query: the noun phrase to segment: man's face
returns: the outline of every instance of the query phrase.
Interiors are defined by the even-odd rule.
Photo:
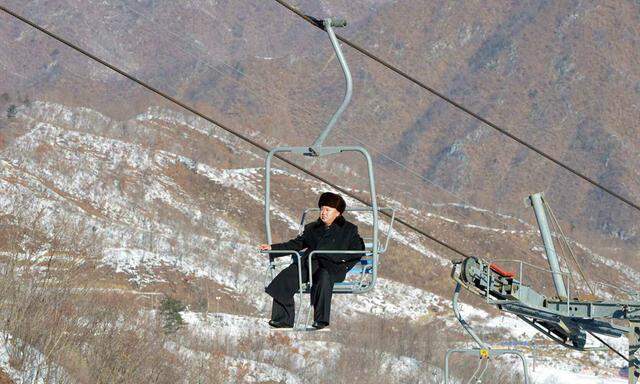
[[[324,224],[328,226],[332,224],[337,217],[340,216],[340,212],[336,209],[332,207],[326,206],[322,206],[320,212],[320,219],[322,220]]]

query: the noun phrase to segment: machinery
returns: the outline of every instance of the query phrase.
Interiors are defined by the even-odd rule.
[[[567,348],[580,351],[601,350],[609,348],[629,363],[629,384],[637,384],[640,373],[640,362],[638,356],[640,329],[640,301],[604,301],[593,298],[583,299],[572,297],[569,284],[569,273],[561,271],[547,217],[548,208],[542,193],[529,196],[528,203],[533,207],[543,241],[556,295],[552,297],[546,296],[525,282],[524,267],[542,272],[548,272],[523,261],[513,261],[518,267],[519,273],[505,271],[498,265],[476,257],[470,257],[455,263],[452,272],[452,277],[456,284],[454,296],[454,312],[464,328],[479,345],[478,349],[462,350],[466,353],[477,353],[483,349],[493,352],[473,331],[467,322],[460,317],[457,307],[457,300],[461,287],[485,299],[487,304],[494,305],[500,310],[514,314],[552,340]],[[602,339],[600,335],[617,337],[625,335],[629,338],[629,350],[626,356],[613,348]],[[586,347],[587,334],[591,335],[604,345],[601,347]],[[448,383],[448,360],[447,358],[446,374],[445,383]],[[525,382],[528,382],[526,370],[526,362],[523,358],[525,365]],[[447,355],[459,350],[451,350]],[[520,354],[512,349],[511,353]]]

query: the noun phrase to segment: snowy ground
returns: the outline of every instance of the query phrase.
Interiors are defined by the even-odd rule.
[[[25,196],[25,209],[33,209],[34,215],[42,208],[47,208],[43,222],[54,229],[56,208],[64,207],[66,214],[79,219],[78,223],[89,224],[106,234],[111,244],[103,248],[102,264],[125,274],[139,286],[160,280],[154,273],[155,268],[172,267],[186,275],[206,277],[253,301],[249,304],[261,310],[267,302],[261,288],[264,259],[255,252],[254,240],[246,235],[242,228],[220,218],[209,223],[205,213],[190,202],[189,197],[173,180],[162,173],[166,166],[178,164],[193,165],[193,171],[222,187],[234,190],[258,205],[262,204],[262,168],[221,169],[164,151],[151,151],[134,144],[107,138],[85,131],[88,125],[108,126],[116,123],[94,111],[83,109],[73,110],[57,104],[36,102],[31,109],[20,116],[34,124],[32,131],[17,141],[13,159],[0,159],[0,188],[0,212],[10,212],[17,196]],[[380,278],[375,292],[354,298],[336,300],[335,310],[353,317],[363,313],[389,318],[401,317],[418,320],[433,308],[448,318],[448,326],[459,326],[448,310],[451,306],[450,301],[434,294],[399,282]],[[135,177],[149,173],[156,175],[156,181],[144,187],[144,204],[158,201],[214,231],[179,239],[179,245],[196,253],[206,249],[208,258],[183,257],[164,244],[177,236],[170,223],[144,218],[116,185],[102,185],[101,175],[106,171],[116,171],[119,166],[126,166]],[[572,356],[573,365],[552,364],[548,361],[541,362],[532,374],[538,384],[567,383],[624,383],[625,379],[601,378],[578,371],[579,362],[585,360],[612,373],[622,362],[609,354],[596,353]],[[184,313],[187,321],[204,334],[242,335],[271,332],[263,319],[215,313],[205,320],[192,313]],[[150,108],[148,112],[135,117],[136,123],[178,124],[202,133],[220,141],[235,153],[255,154],[245,150],[232,138],[198,119],[160,108]],[[504,330],[505,339],[531,340],[537,332],[512,316],[490,317],[487,312],[461,303],[461,313],[472,323],[486,322],[479,331]],[[71,174],[59,173],[55,164],[34,162],[30,157],[36,147],[43,143],[49,144],[64,155],[57,160],[73,169],[78,164],[85,164],[84,171]],[[527,223],[509,216],[502,218],[518,220],[522,229],[508,230],[460,222],[443,216],[427,213],[429,219],[449,222],[479,231],[487,231],[501,235],[524,235],[533,231]],[[451,263],[408,235],[395,229],[390,232],[396,246],[401,244],[444,266]],[[628,276],[631,281],[638,281],[638,273],[621,264],[597,255],[578,243],[572,243],[587,253],[591,258]],[[384,357],[390,370],[398,373],[418,370],[421,363],[409,357]],[[300,351],[308,349],[338,352],[339,346],[321,342],[295,340]],[[276,202],[273,208],[274,219],[281,221],[294,231],[297,227],[297,219],[292,217]],[[309,188],[320,192],[322,186],[319,182],[281,170],[274,170],[280,175],[300,179]],[[68,201],[87,199],[102,215],[91,215]],[[153,233],[159,239],[156,253],[143,249],[147,233]],[[255,379],[289,378],[288,373],[276,370]],[[11,373],[4,345],[0,350],[0,367]],[[371,223],[366,214],[355,214],[355,218],[363,227]],[[233,264],[221,265],[219,255],[232,256]],[[460,204],[460,208],[492,213],[480,208]],[[626,351],[625,340],[616,340],[616,347]],[[266,367],[255,365],[257,371],[270,372]],[[22,180],[24,184],[8,182],[14,179]]]
[[[15,352],[12,347],[18,346],[22,343],[21,341],[4,332],[0,332],[0,367],[11,379],[16,384],[54,384],[58,382],[69,382],[70,378],[63,368],[52,364],[47,364],[42,353],[34,348],[28,346],[23,350],[17,347]],[[22,369],[11,366],[9,362],[11,356],[20,356],[23,360],[24,369]]]
[[[315,372],[319,374],[328,369],[327,365],[332,365],[335,360],[341,358],[344,346],[340,342],[316,340],[309,338],[313,334],[288,330],[273,330],[267,324],[266,319],[253,317],[233,315],[224,313],[210,313],[205,319],[202,314],[186,311],[182,313],[183,318],[193,333],[210,339],[215,338],[223,339],[228,342],[237,342],[244,337],[253,336],[257,334],[265,336],[279,334],[283,334],[291,340],[290,349],[282,362],[302,372]],[[423,363],[411,357],[405,356],[397,356],[381,352],[380,359],[381,370],[402,382],[403,377],[415,377],[415,372],[423,372],[425,367]],[[295,377],[295,380],[289,376],[293,373],[275,366],[251,360],[256,367],[260,367],[259,371],[252,373],[257,382],[278,379],[286,379],[285,382],[302,382],[301,378]],[[277,349],[267,351],[256,351],[258,356],[278,355]],[[251,359],[243,359],[247,362]]]
[[[183,313],[184,320],[188,323],[193,332],[207,338],[216,337],[224,337],[228,340],[238,340],[243,337],[258,334],[267,335],[274,332],[266,323],[266,319],[222,313],[210,313],[206,319],[200,314],[188,311]],[[532,384],[620,384],[627,383],[626,379],[614,377],[617,369],[615,365],[611,367],[609,376],[583,372],[579,365],[562,363],[548,364],[548,358],[541,363],[538,359],[534,364],[531,354],[526,354]],[[334,342],[307,340],[304,333],[290,331],[285,334],[293,340],[293,345],[298,351],[298,355],[292,357],[295,366],[299,368],[311,366],[321,369],[322,361],[305,360],[306,351],[314,351],[316,356],[340,356],[341,344]],[[398,375],[407,375],[424,368],[421,362],[410,357],[402,356],[384,356],[383,361],[387,371],[394,372]],[[509,318],[502,322],[496,319],[491,320],[492,325],[501,327],[509,325],[514,326],[514,334],[522,334],[534,335],[531,331]],[[258,375],[257,378],[272,377],[285,374],[280,370],[267,370],[262,365],[264,377]]]
[[[539,366],[531,374],[533,380],[533,384],[627,384],[627,379],[616,377],[597,377],[593,375],[578,373],[580,372],[573,372],[569,370],[555,367],[545,366]]]

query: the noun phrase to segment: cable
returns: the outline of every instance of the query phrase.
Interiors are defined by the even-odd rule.
[[[608,348],[613,352],[623,359],[629,363],[631,363],[630,359],[606,342],[600,337],[596,334],[591,331],[587,331],[588,333]]]
[[[235,131],[218,122],[212,118],[190,107],[176,99],[149,85],[115,66],[103,60],[23,17],[15,13],[0,5],[0,10],[10,15],[76,51],[125,77],[152,92],[160,96],[213,124],[249,143],[258,148],[268,153],[269,149],[242,134]],[[356,200],[366,205],[371,205],[369,203],[318,175],[280,156],[275,156],[280,160],[305,173],[325,183]],[[399,223],[444,247],[464,257],[470,257],[466,253],[432,236],[411,224],[406,222],[402,219],[396,218]],[[625,360],[629,361],[626,357],[619,352],[590,331],[589,333]]]
[[[457,109],[467,114],[529,149],[548,160],[566,170],[633,208],[640,211],[640,205],[636,204],[625,197],[600,184],[596,181],[534,146],[467,108],[395,66],[384,60],[355,43],[337,34],[337,38],[344,43],[387,68],[443,100]],[[322,29],[313,19],[282,0],[274,0],[279,4],[316,27]]]
[[[225,76],[219,69],[211,65],[205,58],[210,58],[207,51],[203,49],[194,37],[188,33],[183,32],[179,33],[155,21],[150,14],[145,13],[126,5],[123,6],[143,19],[147,19],[156,26],[155,27],[164,31],[163,36],[173,36],[175,41],[179,38],[178,45],[174,45],[174,48],[202,63],[213,71]],[[379,149],[359,138],[352,133],[348,134],[336,130],[335,135],[354,140],[362,146],[367,147],[374,153],[388,160],[403,170],[413,175],[425,184],[429,184],[460,201],[472,207],[472,204],[462,197],[455,194],[422,175],[417,171],[412,169],[405,164],[392,158]],[[302,120],[300,121],[312,129],[314,126],[308,121],[314,119],[314,113],[299,102],[293,105],[304,114],[308,120]],[[263,95],[245,84],[242,84],[238,79],[231,77],[230,79],[246,89],[254,96],[265,101],[267,103],[271,103]],[[261,84],[246,77],[246,73],[239,70],[227,64],[223,61],[216,61],[216,62],[245,77],[253,84],[260,86]],[[507,237],[508,242],[514,246],[514,250],[526,259],[532,255],[521,248],[511,239]],[[199,57],[191,52],[189,52],[182,48],[183,45],[193,46],[198,51],[204,55],[204,58]],[[498,222],[507,228],[510,226],[502,220],[499,214],[487,210],[488,213],[496,218]],[[275,93],[274,96],[281,100],[286,104],[290,100],[279,94]],[[219,20],[202,8],[201,10],[211,18],[217,22],[224,22],[224,20]],[[454,214],[463,220],[468,218],[454,210]],[[395,189],[400,187],[396,184],[391,184]],[[264,91],[261,87],[259,91]]]
[[[595,292],[582,268],[569,244],[568,240],[557,219],[553,211],[548,203],[543,199],[543,203],[550,215],[556,227],[560,233],[565,244],[568,250],[570,255],[578,269],[580,275],[586,284],[592,295],[595,296]]]
[[[384,152],[352,134],[346,134],[336,130],[335,134],[347,138],[353,139],[361,145],[368,147],[378,154],[419,179],[423,182],[431,185],[461,201],[471,206],[471,204],[463,198],[455,194],[422,175],[417,171],[410,168],[405,164],[388,156]],[[181,33],[187,36],[192,40],[185,39],[184,37],[170,29],[160,24],[156,26],[177,39],[191,43],[196,39],[187,33]],[[206,66],[224,76],[222,72],[202,58],[196,56],[177,45],[175,48],[201,62]],[[152,23],[159,24],[151,19],[151,15],[143,13],[127,5],[123,5],[123,7],[133,12],[142,18],[149,19]],[[253,89],[242,84],[236,78],[231,78],[231,80],[243,86],[252,94],[256,97],[267,101],[264,96],[257,92]],[[293,105],[303,112],[309,120],[313,118],[314,114],[311,110],[298,103]],[[223,61],[217,61],[222,65],[243,76],[248,76],[243,72],[227,64]],[[286,103],[290,101],[280,94],[274,93],[274,96]],[[197,44],[193,44],[207,59],[209,57],[206,52]],[[217,22],[220,21],[202,8],[203,13],[208,15]],[[306,120],[301,121],[313,129],[312,124]],[[259,85],[256,81],[249,79],[250,82]]]
[[[164,31],[163,36],[169,35],[183,42],[174,47],[189,56],[204,64],[206,66],[224,76],[222,72],[202,58],[181,48],[182,45],[189,45],[200,51],[206,58],[210,58],[206,51],[202,49],[193,36],[187,33],[178,33],[163,25],[151,19],[152,16],[125,5],[125,8],[133,12],[141,18],[148,19],[160,29]],[[390,161],[400,168],[420,179],[421,182],[430,184],[435,187],[458,200],[470,206],[473,205],[461,197],[440,186],[431,180],[421,175],[416,171],[410,168],[405,164],[390,157],[382,151],[358,138],[352,134],[346,134],[336,130],[336,135],[355,140],[361,145],[369,148],[379,155]],[[270,104],[270,100],[266,100],[261,94],[245,84],[242,84],[238,79],[231,77],[230,79],[246,89],[256,97]],[[512,243],[515,251],[525,258],[532,256],[518,246],[512,239],[507,238],[508,242]],[[309,120],[313,119],[314,113],[299,103],[294,106],[305,114]],[[490,211],[487,211],[497,219],[504,227],[509,227],[500,217],[499,215]],[[247,75],[239,70],[221,61],[219,63],[240,74],[245,76]],[[279,94],[273,95],[286,103],[290,100]],[[303,119],[301,122],[310,127],[313,128],[312,124],[308,121]],[[202,11],[218,23],[217,19],[203,9]],[[462,219],[467,219],[460,213],[454,211],[455,215]],[[258,82],[248,79],[252,84],[260,85]],[[393,184],[393,187],[398,188],[398,185]]]
[[[410,75],[389,63],[379,58],[365,49],[341,36],[335,35],[339,40],[410,81],[445,101],[453,106],[501,133],[516,142],[524,146],[589,183],[637,210],[640,211],[640,207],[626,198],[611,190],[603,186],[592,179],[521,139],[458,103],[449,98]],[[281,0],[274,0],[281,5],[316,27],[322,29],[322,28],[317,22]],[[593,333],[589,331],[591,335],[619,356],[629,363],[629,359],[602,339]],[[579,269],[581,275],[589,288],[593,294],[593,290],[576,260],[574,255],[570,248],[569,249],[571,254]],[[566,240],[565,234],[561,232],[563,237]]]
[[[209,122],[236,136],[244,141],[265,152],[269,152],[268,148],[246,136],[232,129],[199,111],[172,97],[128,73],[83,49],[63,38],[1,5],[0,10],[47,35],[61,43],[132,81],[136,83],[157,95],[175,104]],[[281,156],[277,155],[275,157],[289,165],[310,176],[319,180],[346,195],[370,207],[371,204],[352,193],[322,177]],[[399,218],[395,218],[399,223],[419,234],[433,241],[451,251],[463,257],[470,257],[470,255],[443,241],[438,239],[413,225]],[[382,212],[383,215],[390,216],[388,213]]]
[[[224,76],[226,75],[204,59],[182,48],[182,45],[190,45],[203,54],[206,58],[210,58],[206,51],[202,49],[193,36],[187,33],[178,33],[165,26],[151,19],[151,15],[142,12],[129,6],[124,5],[124,7],[143,19],[147,19],[159,29],[164,30],[163,36],[169,35],[180,40],[174,47],[183,53],[195,59],[209,68]],[[455,194],[422,175],[417,171],[410,168],[405,164],[392,158],[379,149],[357,137],[353,134],[347,134],[336,130],[335,134],[342,137],[354,140],[363,146],[368,147],[376,154],[381,156],[393,163],[400,168],[416,177],[423,183],[432,185],[445,193],[466,204],[472,207],[472,204],[462,197]],[[246,89],[257,98],[261,99],[267,103],[271,102],[258,92],[245,84],[242,84],[238,79],[231,77],[230,79]],[[525,258],[532,256],[522,249],[512,239],[507,238],[509,242],[513,245],[515,250]],[[294,105],[306,115],[309,120],[313,119],[314,113],[299,103]],[[217,61],[231,70],[244,76],[247,74],[227,64],[222,61]],[[506,227],[510,227],[497,214],[487,210],[487,211]],[[291,101],[278,93],[273,95],[286,103]],[[313,128],[312,124],[308,121],[303,119],[301,122],[307,126]],[[203,9],[202,11],[218,23],[217,19]],[[467,218],[454,210],[454,213],[463,220]],[[256,85],[261,85],[256,81],[249,79],[250,82]],[[398,188],[398,185],[393,184],[393,187]]]

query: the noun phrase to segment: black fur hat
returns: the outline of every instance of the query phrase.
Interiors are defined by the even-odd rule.
[[[325,192],[321,194],[318,203],[318,207],[327,206],[334,208],[340,212],[341,214],[345,211],[346,207],[346,203],[343,198],[339,195],[334,193],[329,192]]]

